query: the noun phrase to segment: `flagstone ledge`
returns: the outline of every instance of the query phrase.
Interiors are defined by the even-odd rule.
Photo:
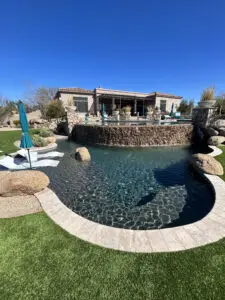
[[[42,153],[54,150],[57,148],[57,143],[51,143],[46,146],[44,147],[34,147],[30,148],[31,153],[32,152],[35,152]],[[20,141],[17,141],[13,144],[18,148],[20,148]]]
[[[194,223],[182,226],[162,229],[144,230],[133,230],[117,228],[99,224],[82,217],[74,212],[64,205],[53,191],[48,188],[34,195],[38,198],[45,213],[57,224],[62,228],[71,234],[83,240],[103,247],[121,251],[141,253],[168,252],[181,251],[198,247],[218,241],[225,236],[225,210],[224,206],[225,198],[225,182],[217,176],[204,174],[205,177],[214,190],[215,194],[215,203],[211,211],[202,219]]]

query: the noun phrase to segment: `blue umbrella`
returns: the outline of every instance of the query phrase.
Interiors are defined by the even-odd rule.
[[[173,117],[174,115],[174,111],[173,113],[174,109],[174,104],[173,102],[171,109],[170,116]]]
[[[21,100],[18,103],[18,107],[20,119],[21,128],[23,133],[22,134],[20,146],[22,148],[24,148],[28,150],[29,161],[30,163],[30,168],[32,168],[31,163],[29,148],[33,147],[32,141],[30,136],[29,133],[29,129],[28,122],[24,105]]]

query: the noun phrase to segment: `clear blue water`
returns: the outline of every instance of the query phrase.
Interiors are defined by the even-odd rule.
[[[198,175],[194,173],[189,169],[187,161],[191,153],[190,149],[179,147],[171,147],[140,149],[106,148],[88,147],[93,161],[89,163],[81,163],[74,159],[75,149],[78,145],[73,142],[61,141],[57,149],[65,153],[57,168],[43,168],[42,171],[46,172],[51,181],[51,187],[56,193],[64,204],[83,217],[102,224],[127,229],[148,229],[177,226],[194,222],[204,217],[211,209],[214,203],[214,195],[208,184]]]

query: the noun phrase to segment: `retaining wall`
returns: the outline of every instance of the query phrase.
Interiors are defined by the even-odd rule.
[[[193,126],[189,124],[179,125],[173,125],[131,126],[110,126],[88,125],[84,125],[78,124],[74,126],[71,134],[71,138],[78,143],[98,145],[116,146],[135,147],[163,146],[176,145],[186,145],[191,144],[192,137],[193,131]]]

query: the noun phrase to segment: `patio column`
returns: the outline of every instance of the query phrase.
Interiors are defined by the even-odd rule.
[[[96,114],[97,116],[100,110],[99,103],[99,96],[96,96],[96,103],[95,107],[96,111]]]
[[[134,115],[138,114],[137,113],[137,101],[135,97],[134,102]]]
[[[115,102],[115,98],[113,96],[112,98],[112,112],[114,110]]]

